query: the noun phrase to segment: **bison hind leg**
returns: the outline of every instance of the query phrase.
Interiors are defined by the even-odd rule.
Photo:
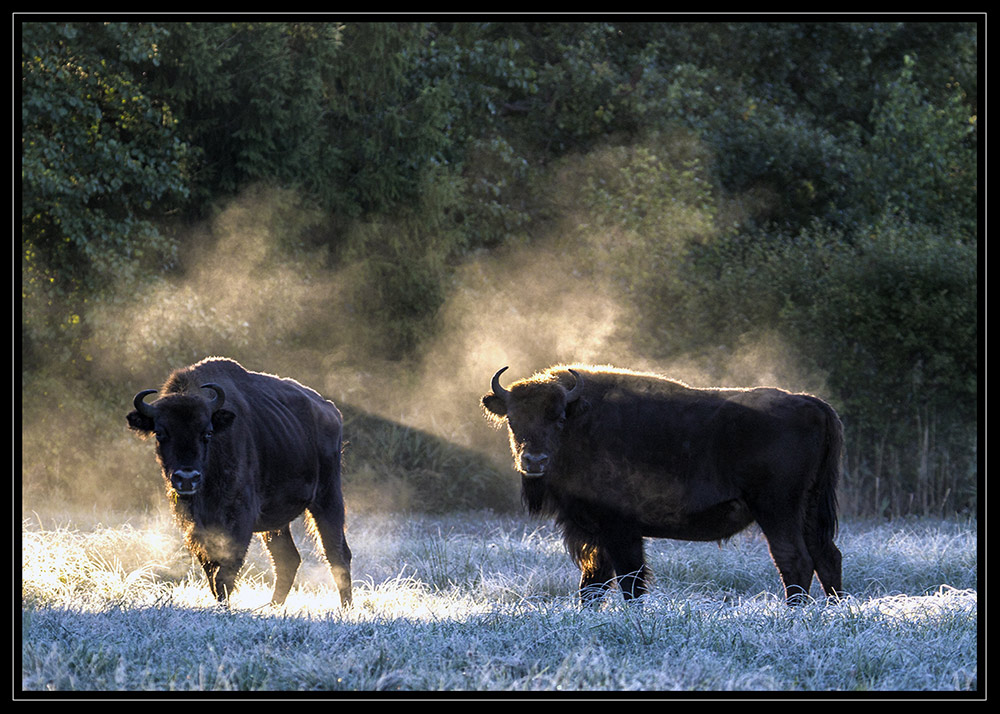
[[[814,569],[813,561],[800,532],[786,532],[767,527],[761,523],[762,530],[768,542],[770,554],[784,585],[786,601],[789,605],[797,605],[807,603]]]
[[[290,590],[301,561],[301,557],[294,543],[289,524],[280,529],[261,533],[261,538],[270,555],[275,577],[274,586],[271,603],[279,606],[284,603]]]
[[[342,607],[347,609],[352,603],[352,589],[351,566],[352,554],[347,542],[344,526],[343,510],[334,508],[332,518],[328,511],[313,506],[309,508],[308,513],[313,531],[322,545],[328,565],[339,593]]]
[[[806,544],[814,562],[816,574],[827,596],[832,597],[842,597],[844,593],[842,586],[842,554],[831,538],[825,538],[820,536],[811,529],[806,529]]]

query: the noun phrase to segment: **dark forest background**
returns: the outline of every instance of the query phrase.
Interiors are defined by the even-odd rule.
[[[570,22],[20,22],[22,487],[24,505],[60,498],[133,507],[160,498],[149,444],[135,443],[123,425],[134,392],[160,384],[170,370],[216,353],[232,356],[249,368],[292,375],[337,401],[348,421],[347,500],[387,508],[517,508],[505,439],[484,424],[476,404],[494,371],[508,363],[520,377],[560,359],[654,368],[700,386],[765,382],[816,392],[836,406],[849,441],[841,499],[846,515],[944,514],[976,510],[978,469],[978,22],[640,22]]]

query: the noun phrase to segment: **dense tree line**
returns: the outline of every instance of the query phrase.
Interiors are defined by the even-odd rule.
[[[323,23],[289,22],[175,23],[31,22],[21,23],[22,239],[22,353],[27,371],[45,354],[79,366],[89,331],[87,305],[120,297],[176,269],[185,226],[254,183],[293,189],[317,220],[290,232],[301,246],[323,247],[330,265],[357,264],[362,315],[381,327],[370,348],[402,359],[420,346],[447,297],[451,270],[465,255],[538,240],[558,210],[552,189],[554,173],[578,162],[576,190],[588,222],[623,237],[605,265],[639,315],[632,339],[652,358],[730,347],[754,329],[778,330],[802,358],[826,374],[853,436],[852,472],[865,480],[854,492],[875,512],[905,512],[907,492],[944,508],[974,505],[978,378],[978,27],[976,22],[770,23],[679,22]]]

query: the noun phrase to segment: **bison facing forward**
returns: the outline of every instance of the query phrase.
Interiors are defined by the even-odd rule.
[[[134,410],[127,414],[128,427],[143,436],[156,435],[156,452],[176,519],[184,531],[187,546],[202,566],[216,599],[226,601],[232,590],[253,533],[260,533],[272,559],[275,575],[272,603],[283,604],[301,561],[288,524],[307,511],[322,544],[344,607],[351,603],[350,551],[344,533],[344,506],[341,489],[342,417],[333,403],[294,381],[248,371],[234,361],[212,358],[172,373],[152,403],[143,400],[158,390],[143,390],[134,397]]]
[[[523,501],[532,514],[555,516],[570,554],[581,569],[580,596],[584,604],[600,597],[615,577],[626,601],[646,593],[648,572],[643,551],[643,537],[704,541],[727,539],[757,521],[766,539],[790,604],[807,595],[814,571],[827,595],[841,595],[841,554],[833,540],[837,525],[835,490],[840,471],[843,426],[832,408],[816,397],[773,389],[695,389],[659,376],[609,368],[553,367],[503,389],[498,371],[481,403],[489,420],[507,424],[515,469],[521,473]]]

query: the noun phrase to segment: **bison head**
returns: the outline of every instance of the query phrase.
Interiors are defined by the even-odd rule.
[[[561,433],[566,423],[569,410],[579,399],[583,390],[583,378],[574,369],[567,370],[576,380],[569,390],[551,376],[518,382],[508,390],[499,385],[499,377],[508,367],[504,367],[495,374],[491,383],[492,391],[481,399],[487,418],[499,422],[506,420],[515,467],[524,477],[535,478],[544,476],[551,468],[558,454]]]
[[[212,437],[230,426],[235,417],[234,412],[222,408],[226,395],[220,385],[209,383],[201,386],[214,392],[214,398],[210,400],[198,395],[186,394],[169,394],[151,403],[144,402],[145,397],[158,390],[144,390],[135,395],[134,402],[135,410],[128,413],[127,420],[130,428],[142,436],[155,435],[157,458],[162,467],[164,476],[178,495],[184,497],[193,496],[201,486],[203,469],[207,461]]]

